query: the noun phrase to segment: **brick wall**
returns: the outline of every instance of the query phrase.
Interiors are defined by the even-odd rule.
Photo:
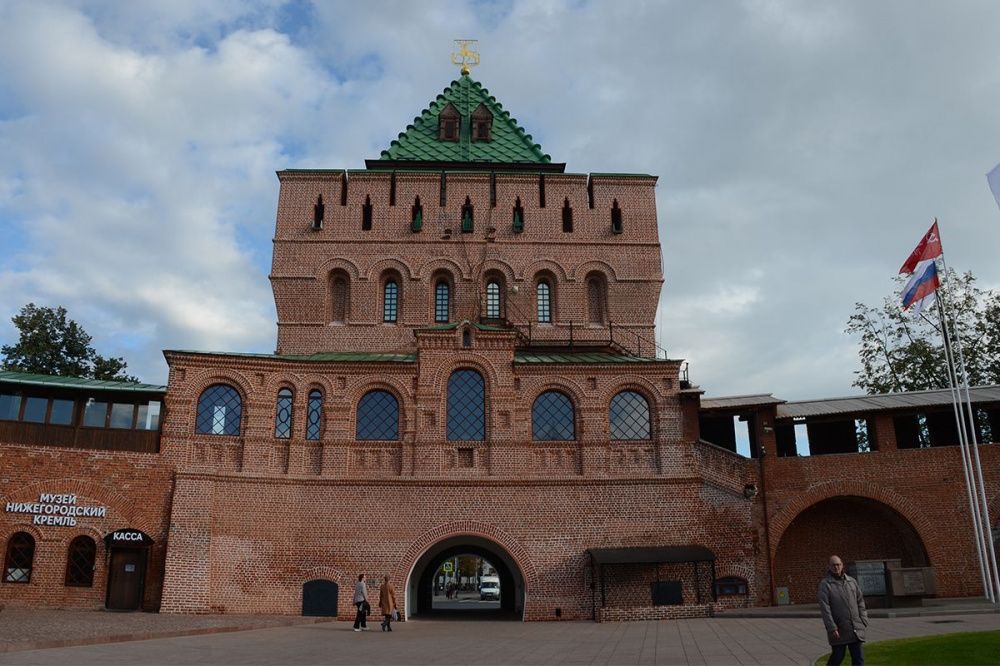
[[[538,275],[547,274],[553,283],[553,324],[534,327],[533,337],[568,337],[569,322],[573,322],[575,340],[608,338],[607,328],[588,327],[586,276],[595,272],[607,281],[609,317],[619,331],[616,337],[637,350],[638,344],[629,331],[653,341],[653,324],[662,278],[655,206],[655,178],[647,176],[591,176],[594,207],[589,207],[587,175],[546,174],[546,207],[539,206],[538,175],[495,174],[496,205],[490,206],[490,173],[446,173],[446,203],[440,207],[441,175],[437,173],[400,173],[395,176],[396,205],[389,205],[392,176],[389,172],[350,172],[345,206],[341,206],[342,172],[282,172],[271,278],[279,321],[278,350],[283,353],[310,353],[318,351],[393,351],[413,347],[412,329],[433,323],[433,277],[446,274],[452,283],[452,321],[477,320],[482,314],[480,299],[487,273],[502,276],[507,319],[520,323],[536,320],[535,287]],[[332,323],[330,274],[341,270],[350,280],[350,308],[346,323]],[[394,324],[382,323],[382,278],[390,272],[401,278],[399,320]],[[475,225],[472,233],[460,232],[460,214],[467,197],[475,208]],[[611,233],[610,210],[615,199],[623,211],[624,233]],[[524,210],[525,232],[517,234],[512,231],[512,210],[518,197]],[[326,204],[323,229],[312,231],[313,207],[320,194]],[[412,208],[418,195],[425,213],[421,232],[410,231]],[[574,228],[570,234],[562,231],[562,208],[567,198],[573,210]],[[372,230],[361,231],[362,208],[367,197],[373,206]]]
[[[67,608],[103,608],[106,599],[108,554],[103,539],[110,531],[127,527],[140,529],[155,541],[148,556],[142,607],[147,610],[156,610],[160,605],[172,486],[172,468],[156,454],[127,453],[104,451],[83,451],[18,445],[4,441],[0,446],[0,507],[10,502],[38,502],[41,493],[76,494],[78,506],[103,506],[107,508],[105,517],[77,517],[75,526],[33,525],[31,515],[5,512],[0,515],[0,538],[5,550],[10,536],[19,531],[29,532],[35,540],[35,552],[30,582],[26,584],[0,582],[0,604]],[[69,543],[80,534],[91,537],[97,545],[93,585],[89,587],[69,587],[64,584]]]
[[[886,447],[875,453],[782,458],[768,457],[765,462],[770,510],[770,538],[775,557],[775,585],[789,585],[792,601],[812,602],[828,556],[836,552],[846,560],[898,558],[915,565],[926,563],[935,567],[939,597],[982,595],[972,528],[958,446],[902,450]],[[981,447],[980,452],[988,493],[990,513],[995,525],[1000,502],[995,490],[1000,482],[1000,447],[992,444]]]

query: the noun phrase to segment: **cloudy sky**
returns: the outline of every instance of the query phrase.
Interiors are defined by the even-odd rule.
[[[268,277],[278,184],[274,172],[284,168],[358,168],[381,151],[458,73],[450,63],[453,38],[478,38],[482,64],[474,73],[557,162],[574,172],[645,172],[659,175],[658,204],[666,283],[660,304],[659,337],[672,356],[689,360],[692,379],[713,395],[771,392],[788,400],[851,394],[857,343],[842,331],[856,301],[876,303],[893,288],[891,277],[936,216],[950,266],[975,272],[983,287],[1000,287],[1000,213],[983,176],[1000,160],[1000,2],[727,0],[718,2],[586,1],[370,2],[190,0],[113,2],[0,0],[0,342],[17,339],[9,320],[25,302],[64,306],[92,335],[100,353],[126,356],[131,371],[150,383],[166,381],[161,348],[270,352],[275,346],[275,317]]]

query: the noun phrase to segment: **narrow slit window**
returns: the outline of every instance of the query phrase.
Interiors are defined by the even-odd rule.
[[[474,209],[469,196],[468,195],[462,208],[462,216],[461,231],[464,233],[472,232],[474,227]]]
[[[618,204],[617,199],[614,199],[611,211],[611,221],[612,233],[619,234],[623,232],[622,212]]]
[[[287,439],[291,437],[292,431],[293,407],[293,392],[287,387],[279,390],[276,401],[275,424],[275,437],[279,439]]]
[[[312,228],[314,230],[322,230],[325,211],[325,204],[324,206],[322,195],[320,194],[314,207],[314,214]]]
[[[308,404],[306,430],[306,439],[314,441],[321,438],[323,422],[323,394],[318,388],[310,391],[308,398]]]
[[[416,232],[421,231],[423,223],[423,211],[419,196],[417,196],[411,212],[411,231]]]
[[[513,219],[512,228],[514,233],[522,233],[524,229],[524,212],[522,207],[520,198],[518,197],[515,202],[515,205],[513,209]]]
[[[488,283],[486,289],[486,315],[488,319],[500,319],[502,311],[501,296],[501,289],[499,283],[495,280]]]
[[[384,288],[383,311],[383,321],[387,323],[395,323],[397,320],[398,312],[399,290],[398,284],[394,279],[390,279],[385,282]]]
[[[573,211],[567,199],[565,199],[562,211],[562,224],[563,232],[573,232]]]
[[[548,281],[544,279],[538,282],[536,299],[537,303],[537,317],[539,323],[551,323],[551,300],[550,285]]]
[[[372,229],[373,208],[370,200],[370,196],[366,196],[366,197],[362,212],[362,231],[368,231]]]
[[[435,323],[446,323],[450,321],[450,284],[445,280],[439,280],[435,287]]]

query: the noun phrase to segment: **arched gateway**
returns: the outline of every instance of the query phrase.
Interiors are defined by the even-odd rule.
[[[817,582],[825,574],[826,560],[830,554],[838,554],[847,562],[862,560],[899,560],[904,567],[926,566],[930,564],[927,552],[919,533],[906,518],[889,505],[867,497],[851,496],[833,496],[810,505],[795,516],[783,533],[777,547],[774,563],[775,586],[788,588],[790,600],[795,603],[810,603],[815,601]]]
[[[523,620],[530,571],[527,576],[518,560],[502,545],[490,538],[477,534],[458,534],[441,538],[425,548],[415,560],[406,578],[406,617],[444,617],[455,615],[434,608],[435,574],[443,563],[456,556],[471,555],[480,557],[492,564],[499,579],[501,591],[499,609],[490,613],[490,618]]]

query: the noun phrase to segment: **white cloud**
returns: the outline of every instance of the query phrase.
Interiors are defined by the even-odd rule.
[[[164,380],[161,347],[268,351],[274,346],[274,311],[267,279],[277,186],[274,170],[298,166],[357,168],[380,152],[457,73],[448,61],[454,37],[479,37],[482,64],[474,73],[552,156],[573,171],[629,171],[659,174],[658,199],[665,276],[660,337],[672,354],[691,361],[692,378],[714,395],[768,391],[789,399],[852,393],[853,343],[842,331],[856,301],[877,302],[892,288],[890,277],[934,217],[939,217],[949,263],[958,270],[974,270],[983,286],[1000,284],[994,249],[1000,245],[1000,216],[982,175],[1000,160],[1000,65],[994,32],[1000,7],[991,1],[920,7],[903,0],[816,5],[770,0],[723,3],[511,2],[369,3],[195,2],[0,2],[0,226],[7,252],[0,270],[0,325],[27,300],[64,305],[92,332],[103,353],[126,354],[144,379]]]

